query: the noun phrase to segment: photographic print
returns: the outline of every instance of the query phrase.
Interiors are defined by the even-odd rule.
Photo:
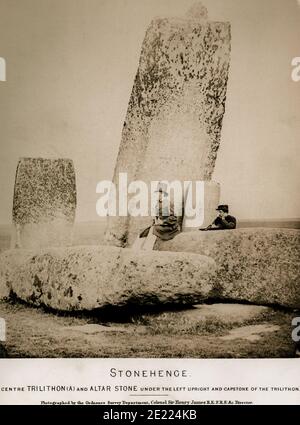
[[[32,377],[52,359],[102,359],[110,380],[119,379],[119,385],[131,385],[131,378],[192,378],[184,373],[187,360],[220,359],[219,368],[230,358],[232,370],[239,359],[288,359],[292,368],[298,366],[300,354],[300,200],[299,196],[300,76],[300,2],[295,0],[81,0],[0,0],[0,366],[3,380],[10,379],[7,367],[17,359],[45,359],[25,369]],[[161,399],[171,392],[160,388]]]

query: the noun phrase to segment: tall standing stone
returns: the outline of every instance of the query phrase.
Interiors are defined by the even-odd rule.
[[[225,111],[225,103],[230,57],[230,24],[226,22],[208,22],[206,9],[197,4],[189,12],[185,18],[155,18],[146,33],[142,48],[139,65],[130,99],[122,134],[122,138],[114,174],[114,182],[117,188],[119,173],[127,173],[129,182],[133,180],[143,180],[148,184],[152,181],[160,180],[177,181],[211,180],[219,146],[223,116]],[[115,244],[126,243],[129,233],[137,233],[136,219],[124,217],[109,217],[107,235]]]
[[[12,247],[33,248],[38,248],[52,246],[59,246],[70,245],[72,241],[72,230],[75,218],[76,200],[76,186],[74,166],[72,160],[66,159],[23,158],[19,160],[16,173],[13,203],[13,217],[14,231],[12,241]]]

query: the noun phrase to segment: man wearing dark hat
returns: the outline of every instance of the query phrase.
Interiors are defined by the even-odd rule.
[[[218,217],[215,219],[213,223],[204,229],[199,229],[204,231],[209,230],[216,230],[235,229],[236,227],[236,218],[228,214],[229,210],[228,205],[219,205],[217,209],[216,209],[219,213]]]

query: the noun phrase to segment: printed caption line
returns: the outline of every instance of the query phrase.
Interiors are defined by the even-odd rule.
[[[149,396],[153,397],[154,395],[154,394],[129,394],[129,396]],[[166,394],[156,394],[155,393],[155,397],[167,397],[170,395]]]

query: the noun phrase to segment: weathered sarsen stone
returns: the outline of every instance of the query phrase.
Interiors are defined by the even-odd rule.
[[[49,246],[57,246],[70,245],[72,238],[72,229],[75,217],[76,201],[76,187],[74,166],[72,160],[66,159],[23,158],[19,160],[16,173],[13,203],[13,216],[14,232],[12,240],[12,247],[35,248]]]
[[[197,231],[179,234],[174,240],[159,243],[158,249],[163,251],[196,253],[211,257],[216,261],[217,267],[216,276],[213,277],[214,283],[214,296],[220,299],[227,299],[241,301],[247,301],[258,304],[275,304],[287,307],[300,308],[300,230],[290,229],[252,228],[246,229],[211,231],[205,232]]]
[[[222,122],[224,114],[231,45],[230,24],[226,22],[211,22],[206,19],[206,10],[201,6],[197,6],[184,18],[158,18],[153,20],[147,31],[142,47],[139,65],[129,103],[121,140],[113,181],[118,188],[119,173],[128,173],[128,181],[141,180],[149,185],[150,181],[173,180],[185,181],[210,180],[213,172],[220,141]],[[111,243],[126,245],[128,234],[137,234],[134,217],[109,217],[107,236]]]
[[[214,273],[215,267],[214,260],[197,254],[164,252],[137,252],[133,250],[106,246],[93,247],[89,246],[80,246],[69,248],[51,248],[36,252],[18,249],[5,251],[0,256],[0,293],[7,296],[12,293],[22,300],[37,306],[45,306],[60,310],[90,310],[101,307],[110,306],[123,306],[127,304],[150,305],[169,303],[191,304],[207,298],[212,288],[211,277]]]

